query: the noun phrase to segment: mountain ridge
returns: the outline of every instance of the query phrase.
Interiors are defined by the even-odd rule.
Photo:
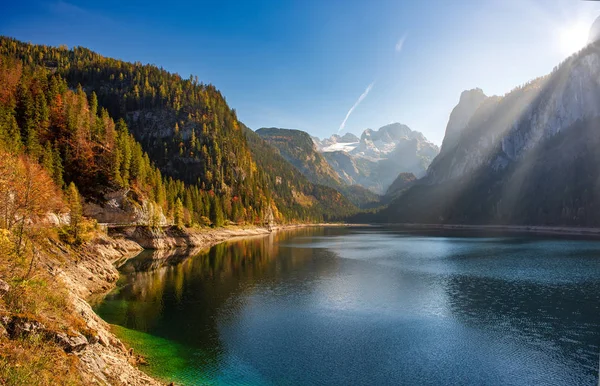
[[[27,78],[32,74],[40,74],[37,83],[45,87],[46,79],[77,91],[78,105],[87,108],[83,101],[88,99],[96,117],[81,119],[72,110],[68,111],[66,126],[75,133],[83,133],[92,138],[103,138],[107,127],[113,128],[109,133],[110,144],[114,141],[114,124],[109,119],[114,118],[123,135],[122,148],[93,143],[88,152],[91,158],[96,152],[109,154],[120,167],[116,184],[110,185],[110,189],[120,189],[119,184],[129,187],[133,167],[137,171],[142,160],[157,166],[162,175],[149,182],[153,187],[148,194],[164,211],[167,217],[173,219],[183,210],[189,223],[222,225],[227,222],[245,223],[317,221],[349,213],[349,203],[332,191],[331,209],[327,214],[298,208],[296,212],[278,208],[273,199],[273,187],[257,167],[241,123],[216,86],[200,83],[196,77],[184,78],[153,65],[127,62],[103,56],[81,46],[70,49],[24,43],[12,38],[0,37],[0,56],[21,62],[27,70]],[[29,119],[19,123],[25,144],[31,143],[33,147],[49,147],[48,153],[57,145],[49,133],[36,131],[36,121]],[[29,94],[41,95],[36,91],[26,94],[27,109],[18,106],[15,113],[10,105],[6,111],[8,115],[35,116],[36,112],[29,114],[29,109],[39,109],[40,115],[47,114],[48,102],[39,98],[30,104]],[[94,192],[106,190],[91,179],[91,183],[76,182],[90,200]],[[81,172],[67,174],[68,182],[91,172],[82,166]],[[62,100],[54,101],[54,95],[50,99],[57,110],[67,105]],[[61,157],[69,160],[70,148],[61,147]],[[102,193],[96,200],[103,204]]]
[[[442,151],[429,167],[427,175],[403,193],[380,213],[382,220],[396,222],[533,225],[558,226],[599,226],[600,202],[596,199],[600,194],[600,185],[597,177],[600,173],[596,147],[600,141],[598,133],[600,122],[600,46],[597,41],[570,57],[545,76],[537,78],[501,97],[486,97],[473,112],[466,126],[462,128],[455,146],[443,146]],[[448,130],[449,140],[444,142],[452,144],[453,130]],[[457,121],[449,119],[449,128]]]
[[[391,123],[376,130],[370,129],[365,129],[359,138],[353,135],[345,138],[356,138],[355,142],[340,142],[344,138],[337,135],[322,140],[312,137],[319,150],[329,162],[340,177],[348,184],[357,184],[383,195],[399,174],[405,172],[412,173],[419,177],[424,176],[429,165],[438,153],[440,148],[431,142],[420,132],[411,130],[408,126],[398,123]]]
[[[332,167],[326,158],[324,153],[318,152],[315,143],[309,134],[303,131],[294,129],[272,128],[259,128],[255,133],[272,146],[292,165],[303,175],[307,177],[309,181],[319,185],[327,186],[343,193],[351,202],[360,207],[373,205],[379,201],[379,197],[375,194],[362,187],[346,183]]]

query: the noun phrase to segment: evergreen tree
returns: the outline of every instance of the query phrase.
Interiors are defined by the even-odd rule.
[[[178,197],[174,208],[174,225],[179,228],[183,228],[184,224],[184,210],[183,205],[180,199]]]
[[[70,216],[69,231],[73,237],[73,241],[76,245],[81,242],[82,232],[82,221],[83,217],[81,199],[79,192],[77,188],[73,182],[71,182],[68,187],[66,196],[69,209],[70,209]]]
[[[219,227],[223,226],[224,222],[224,218],[220,200],[218,196],[212,195],[211,199],[210,212],[210,220],[214,227]]]

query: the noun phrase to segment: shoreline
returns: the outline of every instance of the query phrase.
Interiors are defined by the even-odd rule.
[[[321,223],[314,224],[292,224],[276,225],[269,228],[258,226],[234,226],[215,228],[181,228],[169,227],[156,229],[152,229],[144,226],[127,226],[109,229],[107,233],[109,237],[117,240],[124,239],[136,243],[142,248],[146,250],[156,250],[190,248],[205,248],[236,237],[243,237],[265,235],[275,232],[296,229],[312,227],[336,227],[369,226],[368,224]]]
[[[145,359],[124,344],[115,334],[111,326],[94,311],[91,304],[96,304],[117,287],[117,281],[120,275],[117,267],[145,250],[163,250],[167,252],[177,249],[196,249],[209,248],[215,245],[232,240],[250,237],[265,236],[276,232],[313,227],[335,227],[370,226],[366,224],[320,223],[318,224],[290,224],[274,226],[270,230],[264,227],[250,226],[245,227],[197,228],[178,230],[174,236],[168,232],[148,233],[142,232],[142,237],[149,237],[148,244],[157,248],[145,248],[127,233],[118,232],[101,235],[87,245],[76,265],[63,267],[59,275],[67,290],[77,313],[83,317],[87,327],[97,334],[98,338],[96,342],[90,342],[77,355],[80,361],[79,367],[84,378],[91,383],[123,385],[156,385],[173,384],[143,372],[141,365],[145,364]]]
[[[526,233],[544,235],[569,236],[575,236],[593,238],[600,238],[600,228],[575,227],[557,226],[500,225],[478,225],[456,224],[428,224],[406,223],[391,223],[389,224],[372,224],[372,226],[377,226],[399,228],[410,230],[449,230],[486,232],[507,233]]]
[[[120,274],[117,267],[145,250],[163,250],[167,254],[174,249],[205,249],[224,242],[251,237],[266,236],[273,233],[297,229],[316,227],[385,227],[416,231],[441,230],[503,233],[524,233],[595,238],[600,238],[600,228],[583,228],[495,225],[429,224],[396,223],[392,224],[370,224],[321,223],[317,224],[290,224],[273,226],[270,230],[264,227],[251,226],[212,228],[195,228],[179,230],[173,235],[168,231],[151,234],[141,233],[145,237],[154,238],[160,242],[146,244],[159,248],[145,248],[134,239],[130,238],[127,233],[117,232],[113,235],[99,237],[88,247],[97,255],[95,260],[81,261],[79,266],[64,271],[65,285],[73,297],[76,308],[86,319],[88,326],[96,330],[101,338],[99,343],[92,344],[79,355],[84,372],[91,376],[96,382],[135,385],[156,385],[169,383],[144,372],[140,367],[146,362],[129,347],[125,346],[115,334],[110,324],[104,321],[93,309],[91,304],[95,304],[117,287],[117,280]],[[78,280],[82,270],[97,272],[99,264],[107,274],[87,280]]]

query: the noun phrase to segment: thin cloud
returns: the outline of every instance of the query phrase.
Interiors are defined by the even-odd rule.
[[[354,104],[347,113],[346,117],[345,118],[341,124],[338,130],[339,134],[345,127],[347,121],[354,110],[364,99],[369,93],[371,90],[375,82],[371,82],[365,90],[360,96]]]
[[[399,40],[398,40],[395,46],[395,51],[397,52],[401,52],[404,44],[406,40],[407,36],[405,33]]]

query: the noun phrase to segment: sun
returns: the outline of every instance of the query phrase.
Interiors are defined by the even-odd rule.
[[[558,43],[561,52],[566,55],[570,55],[578,51],[586,46],[588,41],[589,33],[589,26],[584,23],[577,23],[571,25],[567,27],[562,28],[559,32],[559,39]]]

